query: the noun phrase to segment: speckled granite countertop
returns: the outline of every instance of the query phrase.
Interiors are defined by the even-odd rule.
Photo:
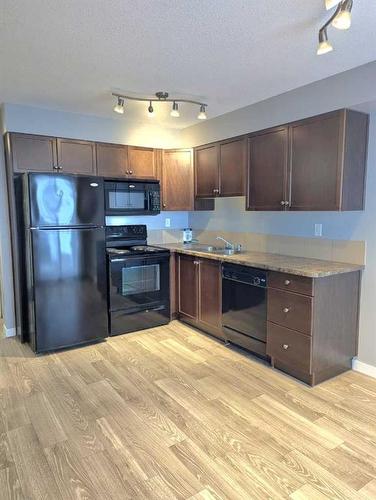
[[[271,270],[281,272],[314,278],[324,277],[329,276],[362,270],[364,266],[354,264],[337,262],[308,258],[290,256],[252,251],[246,251],[228,256],[209,252],[203,250],[204,245],[187,245],[176,243],[178,244],[160,244],[155,246],[166,248],[173,252],[181,253],[206,258],[263,269]]]

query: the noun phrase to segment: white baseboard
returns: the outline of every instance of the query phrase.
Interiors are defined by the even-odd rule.
[[[7,326],[3,325],[4,335],[6,337],[12,337],[16,336],[16,328],[7,328],[5,327]]]
[[[353,370],[367,375],[371,377],[376,378],[376,366],[371,365],[360,361],[356,358],[354,358],[352,364],[352,366]]]

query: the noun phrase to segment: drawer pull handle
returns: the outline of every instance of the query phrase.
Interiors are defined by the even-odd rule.
[[[283,346],[282,346],[284,350],[286,350],[290,347],[289,346],[288,344],[283,344]]]
[[[289,308],[285,307],[284,309],[283,307],[283,312],[286,313],[287,313],[291,310]]]
[[[286,286],[290,285],[291,281],[287,279],[284,281],[284,283]]]

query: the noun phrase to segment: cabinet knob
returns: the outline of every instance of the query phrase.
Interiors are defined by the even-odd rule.
[[[290,347],[289,346],[288,344],[283,344],[283,346],[282,346],[284,350],[286,350]]]
[[[284,283],[286,286],[290,285],[291,281],[287,279],[284,281]]]
[[[163,208],[166,208],[167,204],[166,206],[166,203],[163,203],[162,207],[163,205]]]
[[[290,309],[286,307],[284,309],[283,307],[283,312],[286,313],[288,313]]]
[[[196,261],[196,259],[193,263],[195,264],[193,265],[199,265],[200,263],[200,261]]]
[[[54,165],[53,168],[54,170],[58,170],[60,168],[56,165]]]
[[[215,194],[219,194],[219,189],[213,189],[213,193]]]
[[[285,201],[281,201],[280,203],[283,207],[285,205]]]
[[[133,170],[131,170],[130,169],[129,174],[133,174]]]

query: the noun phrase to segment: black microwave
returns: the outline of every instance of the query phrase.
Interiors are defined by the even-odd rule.
[[[105,212],[106,216],[123,215],[156,215],[160,213],[160,186],[159,181],[148,181],[144,182],[140,181],[116,181],[110,180],[104,182],[105,192]]]

